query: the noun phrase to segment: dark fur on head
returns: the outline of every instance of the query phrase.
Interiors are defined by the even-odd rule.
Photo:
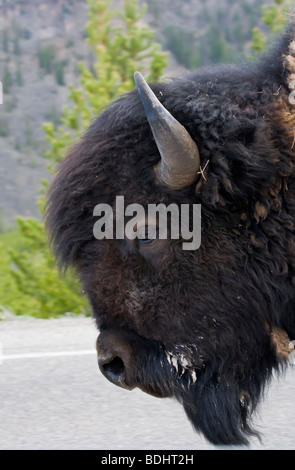
[[[184,125],[199,148],[202,168],[209,161],[204,174],[195,185],[174,192],[156,181],[153,167],[160,158],[137,91],[127,94],[109,106],[91,125],[79,143],[74,146],[61,164],[49,194],[46,219],[53,247],[61,266],[74,265],[91,302],[95,319],[101,331],[100,350],[107,349],[107,341],[103,342],[104,335],[113,330],[130,344],[131,369],[126,379],[127,387],[137,386],[150,393],[175,396],[182,404],[192,424],[214,443],[225,444],[246,443],[251,430],[249,419],[273,370],[278,370],[288,357],[288,342],[295,337],[295,201],[294,142],[295,106],[288,101],[290,81],[295,73],[295,36],[293,22],[275,48],[257,64],[249,63],[239,66],[221,66],[190,74],[172,81],[151,85],[157,97],[178,121]],[[150,249],[127,240],[95,240],[93,236],[93,206],[103,202],[114,206],[116,195],[124,195],[126,205],[136,201],[146,207],[148,203],[198,203],[202,205],[202,242],[199,250],[190,252],[181,250],[181,240],[162,241]]]

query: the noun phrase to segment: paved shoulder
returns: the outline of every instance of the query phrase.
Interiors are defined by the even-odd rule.
[[[137,390],[131,392],[120,389],[111,384],[102,377],[97,368],[95,346],[97,332],[92,319],[80,317],[47,320],[21,319],[0,322],[0,343],[3,355],[0,367],[0,448],[5,449],[205,449],[213,448],[202,437],[195,434],[186,418],[182,409],[174,400],[153,398]],[[274,382],[255,422],[263,437],[263,446],[254,440],[251,448],[274,448],[295,449],[294,423],[295,419],[295,377],[294,368],[288,371],[285,378],[278,382]]]

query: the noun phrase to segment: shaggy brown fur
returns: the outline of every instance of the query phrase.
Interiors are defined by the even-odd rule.
[[[247,435],[252,434],[249,419],[273,370],[279,370],[288,357],[288,341],[295,339],[295,122],[295,107],[289,101],[291,81],[295,78],[295,35],[293,22],[276,46],[257,64],[214,67],[167,82],[152,85],[155,94],[176,119],[184,125],[199,148],[203,173],[195,184],[180,191],[173,191],[157,182],[153,168],[160,158],[137,91],[127,94],[108,107],[92,124],[79,143],[71,149],[61,165],[49,194],[47,210],[47,224],[56,256],[62,266],[74,265],[91,302],[95,319],[101,332],[98,341],[98,353],[101,358],[110,358],[100,366],[110,380],[127,388],[138,387],[157,396],[175,396],[182,404],[195,429],[201,431],[214,443],[234,444],[247,442]],[[116,195],[124,195],[126,204],[137,202],[146,207],[148,203],[202,204],[202,244],[198,251],[182,251],[182,240],[157,240],[152,245],[130,240],[97,240],[93,237],[94,205],[104,202],[114,206]]]

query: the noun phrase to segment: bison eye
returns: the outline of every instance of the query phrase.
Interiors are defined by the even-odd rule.
[[[155,226],[144,226],[138,229],[138,246],[141,246],[150,244],[154,243],[157,239],[159,234],[159,228]]]

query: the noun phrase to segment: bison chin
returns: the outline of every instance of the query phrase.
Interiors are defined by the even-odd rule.
[[[196,431],[201,431],[210,442],[216,445],[245,445],[249,444],[247,436],[255,436],[259,438],[258,433],[253,430],[249,423],[251,414],[255,406],[251,402],[249,393],[241,391],[240,387],[236,384],[229,385],[224,383],[205,382],[205,375],[201,374],[198,378],[198,382],[197,386],[179,390],[175,389],[175,397],[181,402],[188,417]]]
[[[131,390],[137,387],[147,393],[157,397],[169,397],[174,396],[183,406],[185,411],[195,430],[202,433],[211,442],[217,445],[241,445],[248,443],[247,436],[252,435],[258,436],[251,428],[249,424],[250,416],[258,401],[266,378],[260,376],[261,371],[256,371],[258,379],[254,380],[253,374],[248,383],[227,379],[221,379],[214,367],[198,367],[191,369],[189,364],[178,351],[174,353],[168,353],[160,342],[141,337],[133,331],[121,329],[102,329],[97,340],[98,363],[100,370],[105,377],[114,384],[123,388]]]

